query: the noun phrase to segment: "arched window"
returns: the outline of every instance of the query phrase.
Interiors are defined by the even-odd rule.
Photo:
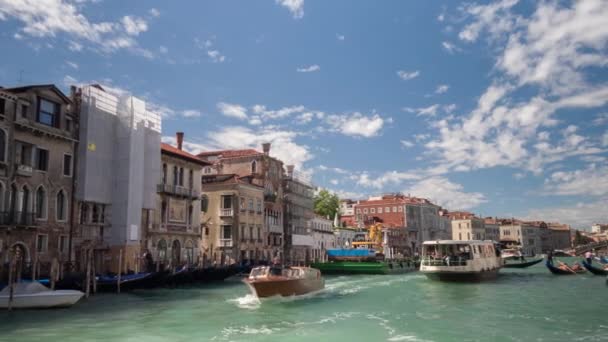
[[[57,193],[56,200],[56,220],[59,221],[65,221],[66,219],[67,207],[67,203],[65,194],[63,190],[61,190]]]
[[[18,192],[17,187],[14,183],[13,185],[12,183],[10,191],[9,206],[9,210],[7,210],[11,213],[13,213],[16,211],[17,207],[17,194]]]
[[[25,218],[25,213],[31,213],[30,202],[30,191],[28,187],[27,186],[23,186],[22,191],[22,201],[20,210],[24,215]]]
[[[181,168],[179,170],[179,186],[183,186],[184,184],[184,170],[185,169]]]
[[[166,222],[166,218],[167,204],[164,200],[161,205],[161,224],[164,224]]]
[[[193,220],[193,207],[191,204],[188,209],[188,213],[187,224],[190,225],[192,224]]]
[[[162,184],[166,184],[167,180],[167,165],[165,162],[162,167]]]
[[[158,254],[158,260],[159,262],[164,263],[166,262],[167,252],[167,244],[165,240],[163,239],[162,239],[158,242],[157,246]]]
[[[46,212],[47,202],[46,204],[47,198],[45,189],[41,186],[37,189],[36,194],[36,205],[35,210],[36,218],[39,219],[46,219]]]
[[[254,161],[252,161],[251,166],[251,173],[254,174],[257,172],[257,163],[254,159]]]
[[[207,212],[208,208],[209,200],[206,194],[201,197],[201,212]]]
[[[6,133],[4,130],[0,129],[0,162],[6,162],[6,150],[7,144],[6,140],[7,138]]]
[[[194,251],[193,244],[191,240],[188,240],[185,245],[185,250],[186,254],[187,262],[189,265],[193,264],[194,260]]]
[[[178,170],[177,166],[174,166],[173,169],[173,185],[178,185]]]

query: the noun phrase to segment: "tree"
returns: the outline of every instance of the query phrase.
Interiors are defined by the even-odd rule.
[[[337,195],[331,193],[327,190],[323,189],[316,194],[314,198],[314,210],[316,214],[324,217],[328,217],[332,220],[338,211],[339,207],[339,199]]]

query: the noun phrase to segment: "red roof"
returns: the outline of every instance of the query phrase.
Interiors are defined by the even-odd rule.
[[[221,158],[234,158],[238,157],[249,156],[262,155],[262,153],[253,149],[241,149],[239,150],[227,150],[211,151],[199,153],[197,157],[219,156]]]
[[[214,175],[204,175],[200,178],[202,178],[203,188],[205,184],[246,184],[255,186],[261,188],[263,188],[255,184],[251,183],[251,178],[248,176],[240,177],[236,174],[216,174]]]
[[[179,157],[186,159],[189,161],[197,163],[204,166],[208,165],[212,165],[209,162],[202,160],[191,154],[187,152],[165,143],[161,143],[161,152],[164,152]]]

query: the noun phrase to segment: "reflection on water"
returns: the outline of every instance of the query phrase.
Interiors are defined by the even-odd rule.
[[[24,341],[59,340],[63,342],[104,339],[114,341],[192,341],[299,341],[320,340],[385,341],[540,340],[551,341],[600,340],[608,337],[608,324],[602,305],[608,298],[604,278],[587,275],[567,277],[554,277],[540,264],[524,270],[504,270],[495,282],[472,284],[453,284],[430,281],[420,273],[385,276],[339,276],[326,278],[326,290],[299,298],[259,300],[251,295],[247,287],[237,280],[218,285],[139,291],[117,295],[96,295],[70,309],[6,312],[0,313],[0,341]]]

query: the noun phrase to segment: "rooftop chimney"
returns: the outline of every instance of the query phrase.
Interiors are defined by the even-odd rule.
[[[176,136],[177,148],[180,150],[182,150],[182,148],[184,133],[182,132],[176,132]]]
[[[288,177],[293,177],[294,165],[288,165],[286,166],[287,170],[287,173]]]
[[[264,154],[267,155],[269,154],[271,144],[269,143],[263,143],[262,146]]]

